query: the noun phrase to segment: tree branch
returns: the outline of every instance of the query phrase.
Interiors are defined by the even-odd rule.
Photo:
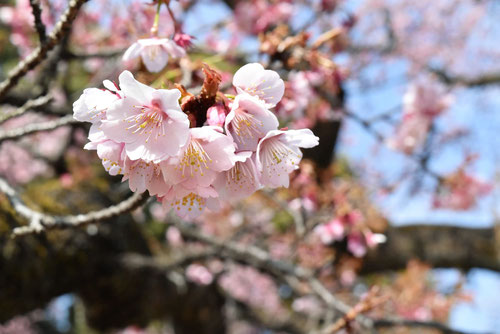
[[[40,1],[38,0],[30,0],[30,3],[34,17],[35,27],[37,31],[40,43],[40,44],[44,44],[46,40],[46,29],[41,19],[41,10]]]
[[[500,272],[500,249],[498,239],[498,233],[495,228],[474,229],[451,226],[419,225],[410,225],[412,226],[391,227],[386,231],[387,241],[369,252],[363,260],[362,273],[370,273],[388,270],[395,270],[404,269],[409,260],[417,258],[435,267],[448,268],[458,268],[466,270],[474,268],[482,268]]]
[[[111,218],[133,210],[144,204],[149,197],[147,193],[136,193],[127,199],[115,205],[96,211],[92,211],[85,214],[62,216],[57,216],[45,214],[29,208],[22,200],[14,189],[10,186],[6,180],[0,177],[0,191],[6,195],[14,210],[21,216],[29,221],[29,225],[15,228],[13,231],[13,237],[27,234],[38,233],[46,229],[75,227]]]
[[[39,123],[29,124],[23,127],[5,131],[0,131],[0,143],[6,140],[16,139],[27,135],[42,131],[50,131],[62,126],[79,123],[78,121],[73,118],[73,115],[68,115],[57,119]]]
[[[49,52],[57,45],[60,43],[63,38],[68,32],[71,24],[76,17],[79,9],[87,0],[70,0],[68,8],[62,16],[49,36],[45,43],[39,46],[13,69],[9,73],[6,79],[0,83],[0,102],[8,91],[17,84],[20,79],[44,60]]]
[[[437,330],[443,334],[470,334],[472,333],[455,330],[439,322],[431,321],[419,321],[403,319],[392,318],[390,319],[378,319],[374,321],[374,326],[377,328],[400,327],[415,328],[421,328],[432,329]]]
[[[45,105],[51,101],[51,97],[47,95],[48,96],[42,96],[38,98],[26,101],[23,105],[13,112],[8,114],[2,114],[0,117],[0,123],[2,123],[14,117],[17,117],[23,114],[27,111],[34,108],[40,107]]]
[[[40,97],[29,94],[19,93],[21,94],[9,94],[4,97],[1,104],[4,104],[20,108],[23,107],[26,102],[30,100],[35,100]],[[44,104],[39,105],[32,105],[30,108],[35,111],[50,115],[65,116],[63,115],[73,114],[72,109],[70,105],[60,108],[56,108],[50,105]]]
[[[458,75],[454,75],[447,72],[443,69],[429,68],[432,73],[436,74],[439,79],[446,84],[451,85],[463,85],[471,87],[481,87],[491,85],[496,85],[500,84],[500,73],[490,73],[479,76],[474,78],[470,78],[465,76]]]
[[[265,251],[254,246],[241,244],[230,241],[222,240],[200,232],[184,223],[177,220],[173,220],[175,225],[185,237],[197,240],[214,247],[222,253],[234,260],[248,264],[265,271],[283,278],[290,276],[307,282],[313,292],[330,308],[344,315],[350,311],[351,307],[335,297],[313,274],[310,270],[301,267],[284,261],[275,260]],[[368,328],[372,328],[372,320],[361,315],[357,315],[356,319],[362,325]]]

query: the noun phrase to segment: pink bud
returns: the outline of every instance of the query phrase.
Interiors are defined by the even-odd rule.
[[[191,281],[201,285],[209,285],[213,280],[213,276],[211,272],[204,266],[197,264],[192,264],[187,267],[186,272],[186,277]]]
[[[213,126],[223,126],[225,121],[226,115],[226,109],[223,105],[219,104],[218,104],[211,107],[207,110],[207,124]]]
[[[189,48],[192,44],[192,41],[194,37],[184,33],[176,33],[173,39],[175,43],[185,49]]]
[[[365,242],[362,237],[361,233],[355,232],[348,236],[348,249],[354,256],[359,257],[363,257],[366,253],[367,250]]]

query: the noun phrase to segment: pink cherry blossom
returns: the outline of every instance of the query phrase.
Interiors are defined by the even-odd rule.
[[[427,137],[427,135],[434,119],[450,106],[453,101],[453,97],[449,94],[447,94],[443,86],[429,78],[422,78],[410,86],[403,98],[403,103],[404,111],[402,120],[396,131],[396,135],[388,140],[387,143],[390,148],[400,151],[406,154],[411,154],[417,149],[423,145]]]
[[[140,56],[149,72],[159,72],[167,65],[169,57],[176,58],[184,57],[186,53],[184,49],[171,40],[164,38],[150,38],[146,39],[140,39],[129,47],[123,55],[123,61],[128,61]]]
[[[192,44],[192,39],[193,41],[194,37],[184,33],[176,33],[173,39],[176,44],[185,49],[189,48]]]
[[[182,235],[178,228],[174,226],[170,226],[165,233],[166,240],[168,241],[169,246],[176,247],[183,246],[184,244],[184,239],[183,241]],[[158,219],[157,215],[154,215],[156,220],[164,220],[166,217],[164,208],[159,204],[157,203],[153,203],[153,205],[157,205],[160,207],[155,211],[161,210],[161,219]]]
[[[265,102],[268,107],[274,107],[280,101],[284,94],[285,86],[283,81],[277,72],[270,70],[265,70],[261,64],[257,63],[250,63],[240,68],[235,74],[233,78],[233,84],[239,94],[246,93],[257,97]]]
[[[345,229],[344,224],[339,218],[335,218],[325,224],[318,225],[314,230],[324,244],[330,244],[334,242],[334,241],[338,241],[343,239],[345,235]]]
[[[34,30],[34,19],[29,1],[30,0],[18,0],[15,7],[5,6],[0,7],[0,21],[10,26],[12,30],[10,37],[11,42],[19,48],[23,56],[29,53],[32,43],[30,39],[30,35]]]
[[[41,175],[45,175],[50,170],[50,166],[42,159],[34,159],[30,153],[19,145],[11,141],[5,141],[0,147],[0,175],[6,178],[9,183],[16,184],[21,184],[26,183]]]
[[[119,77],[120,87],[124,98],[117,101],[107,110],[107,119],[103,120],[102,129],[105,136],[117,142],[124,143],[127,156],[132,160],[142,159],[147,161],[160,160],[177,154],[182,146],[187,142],[188,138],[189,121],[187,116],[181,109],[178,101],[181,95],[180,91],[176,89],[169,90],[161,89],[156,90],[135,80],[131,72],[125,71]]]
[[[212,274],[205,266],[197,264],[190,264],[186,269],[185,273],[187,278],[191,281],[201,285],[207,285],[211,284],[213,280],[213,276]]]
[[[251,1],[242,1],[238,2],[234,12],[234,20],[235,22],[234,29],[238,31],[242,31],[253,34],[257,34],[264,31],[272,25],[287,21],[293,15],[294,8],[293,4],[286,1],[274,1],[276,2],[265,0],[253,0]]]
[[[188,142],[181,150],[177,156],[169,159],[160,165],[166,180],[171,184],[177,184],[182,183],[183,187],[193,190],[195,193],[197,188],[206,188],[212,184],[219,172],[228,170],[234,166],[236,160],[234,144],[230,137],[223,134],[220,127],[205,126],[198,128],[191,128],[189,131],[190,136]]]
[[[368,230],[363,231],[363,232],[366,244],[369,248],[373,248],[377,246],[378,244],[385,243],[387,239],[386,236],[380,233],[374,233],[369,230]]]
[[[299,148],[311,148],[319,144],[319,138],[314,135],[310,129],[302,129],[300,130],[272,130],[259,142],[257,150],[256,161],[261,177],[261,183],[265,186],[276,188],[281,186],[285,187],[289,187],[289,173],[298,168],[298,165],[302,157],[302,153]]]
[[[467,210],[472,208],[476,205],[479,198],[486,195],[491,192],[492,186],[484,181],[474,176],[468,174],[462,169],[461,169],[448,177],[444,183],[438,189],[438,190],[434,196],[433,204],[434,208],[457,210]]]
[[[236,97],[232,105],[232,109],[226,118],[225,128],[226,132],[232,137],[237,146],[237,151],[255,151],[257,147],[259,140],[265,136],[270,130],[276,130],[279,124],[278,120],[274,114],[266,108],[264,104],[257,98],[244,93]]]
[[[166,195],[158,198],[167,210],[171,209],[181,218],[190,220],[195,218],[202,214],[205,208],[215,211],[219,209],[218,195],[216,191],[213,187],[199,188],[197,189],[197,193],[195,193],[190,190],[185,188],[181,184],[171,188]]]
[[[147,162],[143,160],[131,160],[127,158],[124,164],[124,176],[122,181],[128,180],[130,189],[135,192],[143,192],[147,190],[151,196],[157,195],[158,196],[163,196],[170,190],[171,186],[165,182],[159,165],[152,162]]]
[[[278,292],[278,288],[273,280],[268,276],[249,266],[245,266],[235,265],[235,266],[223,274],[220,279],[219,283],[223,289],[239,300],[247,302],[251,305],[257,306],[263,308],[269,312],[276,313],[282,308]]]
[[[395,136],[387,140],[387,145],[392,149],[408,154],[412,154],[415,150],[423,145],[427,137],[428,132],[432,123],[432,120],[417,114],[408,114],[403,116],[403,120],[397,129]]]
[[[238,159],[233,167],[227,171],[220,173],[214,183],[214,186],[218,191],[220,199],[231,201],[237,201],[249,196],[259,189],[261,188],[257,169],[255,163],[255,154],[250,151],[243,151],[236,154]]]
[[[102,161],[103,166],[110,175],[115,175],[122,174],[124,167],[124,162],[125,158],[124,153],[124,143],[117,143],[111,140],[106,140],[96,145],[97,154]]]
[[[83,93],[78,100],[73,103],[74,118],[79,121],[95,123],[107,118],[106,117],[106,111],[114,102],[120,98],[119,91],[113,83],[106,79],[103,83],[107,89],[88,88],[83,91]]]
[[[447,93],[444,86],[431,78],[421,78],[411,85],[403,98],[404,114],[417,114],[431,118],[435,117],[440,114],[449,107],[453,102],[453,96]]]
[[[367,246],[362,234],[359,232],[353,232],[348,235],[347,242],[347,247],[350,252],[355,256],[358,257],[362,257],[366,254],[367,250]]]
[[[223,127],[225,122],[227,111],[227,109],[221,104],[217,104],[207,109],[207,124],[213,126],[218,126]]]

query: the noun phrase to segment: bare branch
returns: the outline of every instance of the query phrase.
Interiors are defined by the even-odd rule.
[[[30,0],[30,3],[32,10],[34,18],[35,26],[36,29],[39,37],[40,44],[44,44],[46,40],[46,29],[41,19],[41,8],[40,1],[38,0]]]
[[[490,73],[479,76],[474,78],[470,78],[465,76],[451,74],[442,69],[430,68],[428,70],[435,74],[440,80],[446,84],[451,85],[463,85],[471,87],[481,87],[491,85],[500,85],[500,73]]]
[[[0,177],[0,191],[6,195],[14,210],[21,216],[29,221],[29,225],[15,228],[13,232],[13,237],[27,234],[38,233],[46,229],[75,227],[90,223],[96,222],[107,219],[132,211],[145,203],[149,196],[145,193],[136,193],[127,199],[115,205],[96,211],[92,211],[85,214],[62,216],[57,216],[45,214],[29,208],[22,200],[14,189],[6,180]]]
[[[275,275],[285,278],[291,276],[307,282],[314,293],[328,305],[328,307],[342,314],[348,313],[351,309],[351,307],[335,297],[318,279],[314,277],[313,273],[309,270],[288,262],[272,259],[269,253],[257,247],[219,239],[205,234],[197,230],[178,220],[174,220],[175,225],[185,237],[191,238],[205,243],[214,247],[220,251],[219,256],[222,253],[234,260],[242,262],[253,266]],[[361,315],[357,315],[356,319],[364,326],[368,328],[372,328],[372,321]]]
[[[65,115],[72,114],[72,110],[71,105],[67,105],[63,107],[55,107],[51,105],[43,104],[39,105],[32,105],[31,108],[32,110],[40,112],[44,114],[51,115],[63,116]],[[25,103],[29,100],[34,100],[38,98],[38,96],[26,93],[22,93],[18,94],[9,94],[5,96],[2,100],[2,104],[4,104],[20,108],[24,106]]]
[[[79,9],[87,0],[70,0],[68,8],[62,16],[49,36],[46,42],[38,47],[22,61],[12,70],[9,73],[6,79],[0,83],[0,102],[8,91],[17,84],[20,79],[44,60],[49,52],[57,45],[61,42],[63,38],[68,32],[71,24],[76,17]]]
[[[70,59],[83,60],[93,58],[111,58],[119,56],[125,52],[125,49],[120,49],[116,50],[106,50],[93,53],[80,53],[68,51],[65,50],[62,54],[62,58],[65,59]]]
[[[460,268],[466,270],[473,268],[483,268],[500,272],[500,250],[498,246],[498,233],[495,228],[467,228],[452,226],[441,226],[421,224],[388,228],[386,232],[387,241],[369,252],[363,259],[362,273],[370,273],[404,269],[411,259],[418,258],[434,267],[449,268]]]
[[[469,332],[465,332],[452,329],[445,325],[439,322],[431,321],[420,321],[410,320],[404,319],[393,318],[389,319],[379,319],[374,321],[374,326],[377,328],[400,327],[421,328],[434,329],[439,331],[443,334],[472,334]]]
[[[356,54],[357,53],[374,52],[382,54],[386,54],[390,53],[395,50],[397,43],[397,39],[393,28],[391,14],[388,8],[382,10],[384,18],[384,27],[386,31],[387,35],[387,43],[382,45],[353,45],[348,48],[348,52]]]
[[[163,258],[146,256],[141,254],[131,253],[125,254],[120,261],[131,268],[149,268],[164,271],[168,271],[191,264],[193,262],[204,260],[217,255],[217,251],[214,249],[205,250],[196,252],[185,253],[175,258]]]
[[[0,143],[6,140],[16,139],[23,136],[42,131],[46,131],[53,130],[59,127],[67,125],[80,123],[74,119],[72,115],[68,115],[57,119],[39,123],[29,124],[23,127],[18,128],[10,130],[0,132]]]
[[[43,106],[50,102],[51,98],[51,97],[47,95],[48,96],[44,96],[31,100],[29,100],[19,108],[13,112],[8,114],[1,115],[0,118],[0,123],[2,123],[14,117],[17,117],[23,114],[30,109],[38,107]]]

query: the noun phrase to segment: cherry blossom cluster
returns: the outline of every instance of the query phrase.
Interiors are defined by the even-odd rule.
[[[459,170],[446,177],[443,183],[439,185],[433,199],[433,207],[435,208],[455,210],[468,210],[472,208],[476,205],[479,198],[490,193],[492,189],[492,185],[476,177],[465,172],[464,168],[460,168]]]
[[[232,201],[244,198],[263,187],[289,187],[289,173],[298,168],[302,155],[300,148],[308,148],[316,146],[319,140],[309,129],[292,130],[278,129],[278,119],[270,109],[278,103],[284,94],[284,83],[276,72],[264,69],[259,63],[246,64],[235,73],[233,83],[237,94],[225,109],[215,106],[206,110],[208,121],[201,125],[191,121],[180,105],[181,91],[177,89],[155,89],[137,81],[130,72],[124,71],[119,77],[119,85],[107,80],[103,82],[105,89],[87,88],[73,106],[75,119],[92,123],[86,149],[96,150],[106,170],[112,175],[123,175],[123,181],[128,180],[130,189],[135,192],[149,191],[150,195],[157,196],[164,206],[173,209],[180,217],[190,219],[199,215],[205,207],[216,210],[222,201]]]
[[[131,60],[140,56],[148,71],[154,73],[159,72],[167,65],[169,57],[176,58],[183,58],[186,54],[186,50],[177,43],[186,46],[190,46],[190,36],[183,34],[181,35],[176,35],[176,41],[166,38],[151,37],[153,38],[140,39],[131,45],[124,54],[122,59],[125,61]]]
[[[340,241],[347,237],[347,247],[350,252],[357,257],[363,257],[366,253],[368,248],[373,248],[379,244],[385,242],[386,238],[383,234],[373,233],[369,228],[360,228],[360,222],[364,220],[362,213],[356,210],[354,210],[341,216],[332,218],[329,222],[319,225],[315,228],[315,232],[324,244],[331,244],[336,241]]]
[[[402,121],[397,130],[395,137],[388,141],[389,146],[394,149],[411,155],[415,150],[422,146],[426,139],[434,119],[451,106],[454,97],[446,92],[444,86],[429,78],[422,78],[410,86],[403,98],[403,107],[404,111]]]

